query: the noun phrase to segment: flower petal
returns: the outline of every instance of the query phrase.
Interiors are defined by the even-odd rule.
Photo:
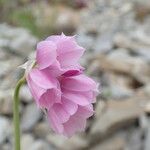
[[[56,103],[60,103],[61,101],[61,94],[60,90],[56,89],[49,89],[40,97],[39,104],[41,108],[46,108],[48,110]]]
[[[76,114],[72,116],[71,117],[68,122],[67,121],[64,125],[64,130],[63,134],[68,137],[70,137],[74,134],[79,131],[84,131],[86,127],[86,119],[85,119],[78,117]]]
[[[50,125],[55,132],[60,134],[63,133],[64,129],[63,126],[59,121],[59,120],[58,116],[57,116],[55,111],[52,109],[51,108],[48,112],[48,118]]]
[[[29,89],[30,89],[31,93],[35,100],[38,107],[39,107],[39,100],[42,94],[44,94],[46,90],[40,87],[30,78],[30,73],[26,78]]]
[[[93,106],[91,103],[90,105],[84,106],[80,106],[79,105],[78,110],[76,115],[79,117],[82,117],[87,119],[88,118],[92,116],[94,112],[93,110]]]
[[[63,90],[63,97],[64,97],[69,100],[79,105],[84,106],[89,105],[90,104],[90,100],[85,97],[84,95],[77,93],[76,93],[72,91],[67,90]]]
[[[34,69],[32,69],[29,74],[30,74],[30,77],[32,80],[33,81],[40,87],[45,89],[56,88],[58,84],[58,81],[49,74],[48,73],[43,71],[36,68]]]
[[[56,47],[55,43],[54,43],[50,41],[43,41],[39,43],[38,42],[37,49],[37,53],[36,57],[37,63],[38,64],[40,69],[43,69],[49,67],[56,59],[57,54],[56,53]]]
[[[67,77],[62,79],[61,84],[64,89],[67,89],[75,91],[84,91],[95,90],[96,88],[96,83],[90,78],[84,75],[77,75],[79,76],[75,76]]]
[[[70,114],[64,109],[62,104],[54,104],[52,108],[50,109],[53,109],[58,119],[59,124],[60,123],[64,123],[68,121],[70,116]]]
[[[75,103],[66,99],[67,98],[62,97],[62,103],[63,107],[66,111],[67,112],[71,115],[75,114],[78,108],[78,105]]]

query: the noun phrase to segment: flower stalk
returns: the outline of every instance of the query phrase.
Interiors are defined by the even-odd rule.
[[[13,109],[13,116],[14,132],[14,150],[20,150],[20,123],[19,108],[20,101],[19,98],[19,94],[21,86],[26,82],[26,81],[25,77],[22,77],[18,82],[15,89],[14,94]]]

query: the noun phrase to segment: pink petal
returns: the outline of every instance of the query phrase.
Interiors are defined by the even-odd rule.
[[[59,124],[60,123],[64,123],[68,121],[70,117],[70,114],[64,109],[62,104],[56,104],[50,109],[53,109],[58,119]]]
[[[77,104],[82,106],[89,105],[91,103],[89,99],[87,99],[84,95],[71,91],[67,90],[63,90],[63,97],[64,97],[69,100]]]
[[[57,87],[58,83],[57,80],[50,76],[50,74],[48,74],[48,73],[41,70],[39,70],[35,68],[36,69],[32,69],[30,73],[30,77],[32,80],[33,81],[40,87],[46,89],[54,88]]]
[[[43,94],[47,91],[46,90],[40,87],[35,83],[37,82],[35,82],[30,78],[30,74],[29,74],[26,79],[27,79],[27,83],[32,95],[34,98],[36,102],[36,103],[38,106],[39,108],[39,100],[42,94]]]
[[[58,116],[57,116],[55,111],[52,109],[51,108],[48,112],[48,118],[50,125],[55,132],[60,134],[63,133],[64,129],[63,126],[59,121],[59,120]]]
[[[63,134],[68,137],[70,137],[74,134],[79,131],[84,131],[86,126],[86,119],[85,119],[78,117],[76,114],[72,116],[71,117],[68,122],[67,121],[64,125],[64,130]]]
[[[78,64],[75,64],[75,65],[67,67],[68,68],[63,68],[63,74],[62,75],[67,77],[79,75],[82,73],[83,73],[84,69],[83,67]]]
[[[49,41],[43,41],[39,43],[38,42],[37,49],[37,53],[36,57],[37,63],[38,64],[40,69],[43,69],[49,67],[56,59],[57,54],[56,53],[56,46],[53,42]]]
[[[91,105],[83,106],[79,106],[78,110],[76,115],[79,117],[82,117],[87,119],[88,118],[92,116],[94,112],[93,109],[93,105],[89,104]]]
[[[63,107],[65,110],[67,112],[71,115],[75,114],[78,108],[78,105],[75,103],[66,99],[67,98],[62,97],[62,103]]]
[[[40,97],[39,104],[41,108],[46,108],[48,111],[50,108],[51,107],[56,103],[60,103],[61,101],[61,92],[57,89],[49,89]]]
[[[90,78],[84,75],[77,75],[79,76],[75,76],[67,77],[62,79],[61,84],[64,89],[67,89],[75,91],[84,91],[95,90],[96,86],[96,83]]]
[[[59,42],[64,39],[66,39],[70,36],[66,36],[62,33],[61,35],[56,35],[48,36],[50,37],[46,38],[46,41],[51,41],[56,43]]]
[[[66,36],[63,34],[59,36],[51,36],[46,39],[46,40],[53,41],[57,46],[57,59],[60,63],[61,67],[64,67],[74,65],[79,59],[83,54],[84,52],[84,48],[80,47],[76,42],[74,38],[74,36]]]
[[[72,51],[62,53],[58,55],[57,59],[60,63],[62,68],[63,67],[73,65],[76,63],[77,63],[77,62],[82,55],[83,55],[84,49],[83,48],[79,48],[77,49],[76,49]]]
[[[63,41],[57,45],[57,49],[58,55],[57,59],[60,63],[62,68],[63,67],[64,67],[76,64],[79,59],[83,54],[84,53],[84,49],[76,44],[76,42],[71,38],[68,40]]]

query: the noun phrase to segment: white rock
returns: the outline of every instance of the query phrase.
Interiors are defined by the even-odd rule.
[[[10,124],[9,120],[1,116],[0,117],[0,144],[3,143],[6,138],[10,136],[11,131]]]
[[[23,134],[21,138],[21,149],[24,150],[29,150],[34,141],[34,139],[32,135],[30,134]]]
[[[24,56],[27,56],[29,53],[30,52],[35,49],[34,48],[37,40],[37,39],[30,34],[27,30],[22,28],[18,28],[12,27],[6,24],[0,24],[0,46],[1,48],[6,47],[10,49],[11,51],[15,52]]]
[[[32,130],[35,125],[39,120],[40,119],[42,114],[40,110],[41,109],[38,109],[35,103],[31,103],[33,104],[29,104],[25,109],[22,114],[23,114],[21,120],[21,126],[23,131],[25,131]]]

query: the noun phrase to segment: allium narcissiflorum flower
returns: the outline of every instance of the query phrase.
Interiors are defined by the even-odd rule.
[[[57,133],[62,134],[68,137],[72,136],[75,132],[84,130],[86,126],[86,119],[93,115],[93,108],[92,103],[94,103],[96,96],[98,87],[95,81],[83,74],[83,69],[78,63],[79,58],[83,55],[84,49],[77,44],[74,37],[66,36],[63,33],[62,35],[52,36],[48,37],[45,41],[40,42],[37,46],[37,54],[36,58],[37,64],[34,68],[30,70],[27,76],[27,82],[30,90],[35,100],[38,107],[42,109],[46,109],[48,119],[53,130]]]

